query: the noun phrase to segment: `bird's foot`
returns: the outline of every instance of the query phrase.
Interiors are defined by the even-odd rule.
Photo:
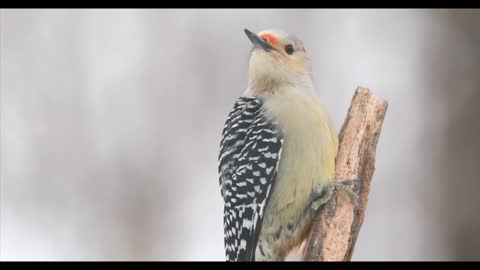
[[[333,181],[328,184],[324,186],[320,186],[314,187],[312,194],[312,200],[310,206],[310,211],[313,216],[317,209],[329,201],[336,190],[339,190],[345,192],[355,205],[356,208],[359,208],[361,205],[361,201],[358,195],[347,186],[353,185],[355,190],[359,191],[361,187],[362,183],[359,179],[347,179],[345,180]]]

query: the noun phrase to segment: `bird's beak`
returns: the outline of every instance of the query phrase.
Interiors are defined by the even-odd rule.
[[[269,52],[274,49],[273,48],[271,45],[266,42],[261,38],[247,29],[244,30],[247,36],[253,44],[255,48],[261,48],[267,52]]]

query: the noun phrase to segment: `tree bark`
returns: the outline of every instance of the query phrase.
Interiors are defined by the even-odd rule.
[[[336,161],[336,180],[353,179],[359,179],[362,184],[358,188],[351,187],[354,192],[359,195],[361,203],[357,209],[352,201],[341,191],[335,192],[331,200],[317,210],[314,216],[311,230],[303,250],[303,261],[350,261],[359,232],[364,219],[372,177],[374,173],[376,148],[382,125],[388,106],[388,102],[375,97],[367,88],[358,87],[354,95],[346,119],[339,134],[339,150]]]

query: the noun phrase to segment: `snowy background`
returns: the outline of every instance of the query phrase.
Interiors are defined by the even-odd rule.
[[[371,188],[366,216],[352,260],[480,260],[480,180],[478,175],[480,146],[480,12],[472,10],[162,10],[0,10],[0,120],[1,134],[0,181],[0,260],[224,260],[222,204],[217,175],[217,158],[221,129],[234,101],[246,89],[247,63],[251,44],[242,29],[247,28],[255,32],[270,28],[280,28],[300,36],[312,60],[316,85],[339,130],[343,121],[355,88],[360,85],[370,88],[375,95],[388,100],[389,106],[377,150],[376,170]]]

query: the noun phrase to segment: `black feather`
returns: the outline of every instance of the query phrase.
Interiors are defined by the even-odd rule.
[[[224,223],[226,260],[231,261],[255,261],[255,251],[265,210],[274,185],[282,148],[283,137],[276,124],[265,117],[263,103],[261,99],[254,97],[242,97],[237,100],[228,116],[223,130],[218,161],[219,183],[221,187],[221,193],[224,199]]]

